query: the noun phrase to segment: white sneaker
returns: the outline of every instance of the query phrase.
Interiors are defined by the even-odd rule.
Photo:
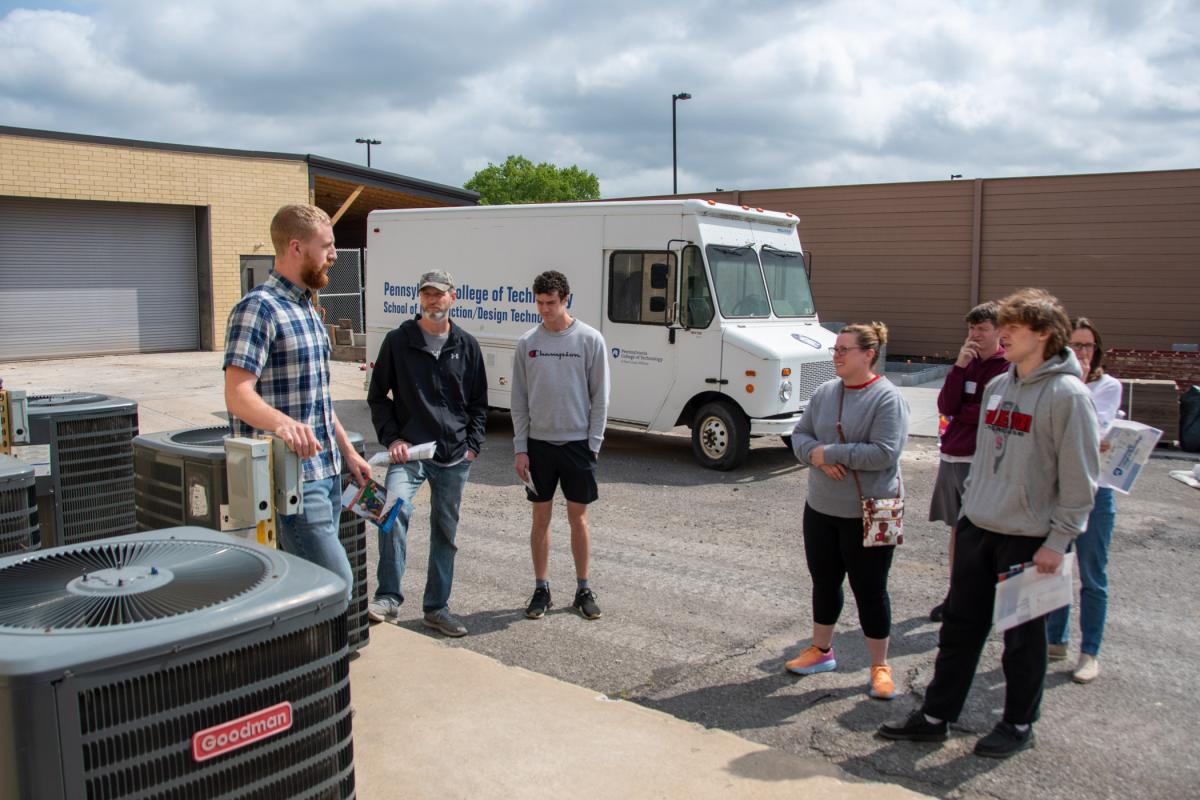
[[[377,622],[381,622],[388,621],[395,622],[398,618],[400,603],[397,599],[389,595],[384,595],[375,599],[369,603],[367,612],[370,620]]]
[[[1053,662],[1065,660],[1068,656],[1068,644],[1049,643],[1047,649],[1048,661]]]
[[[1098,659],[1090,654],[1082,653],[1077,666],[1072,675],[1073,681],[1080,684],[1085,684],[1089,683],[1097,678],[1100,670]]]

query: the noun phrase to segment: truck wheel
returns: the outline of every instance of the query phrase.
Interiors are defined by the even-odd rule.
[[[748,420],[740,411],[723,402],[711,402],[701,407],[695,416],[692,428],[692,444],[695,457],[706,467],[724,471],[731,470],[741,465],[747,457],[750,437]]]

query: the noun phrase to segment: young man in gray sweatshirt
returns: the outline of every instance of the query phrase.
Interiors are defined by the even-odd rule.
[[[1056,572],[1069,545],[1084,529],[1093,503],[1099,471],[1099,431],[1089,391],[1081,381],[1079,364],[1066,349],[1071,330],[1067,316],[1055,298],[1040,289],[1024,289],[1001,301],[998,317],[1008,370],[990,381],[983,394],[983,411],[956,534],[956,546],[934,674],[922,707],[901,724],[884,724],[878,732],[887,739],[944,742],[948,723],[956,721],[964,705],[991,627],[997,578],[1012,566],[1032,562],[1040,573]],[[1038,719],[1047,662],[1045,616],[1005,631],[1002,664],[1007,687],[1002,720],[974,746],[976,755],[1004,759],[1034,745],[1032,725]]]
[[[532,504],[531,548],[536,588],[525,615],[531,619],[541,618],[552,604],[548,579],[550,531],[553,495],[560,482],[566,502],[578,586],[572,607],[586,619],[597,619],[602,615],[589,584],[590,535],[586,507],[599,497],[594,473],[606,423],[609,389],[609,371],[605,341],[598,331],[569,315],[570,288],[566,277],[559,271],[547,271],[537,276],[532,286],[542,323],[522,336],[513,358],[511,411],[514,429],[515,469],[522,481],[535,487],[525,491]]]

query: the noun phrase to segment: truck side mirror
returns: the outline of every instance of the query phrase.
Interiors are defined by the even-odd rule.
[[[812,251],[802,251],[803,260],[806,276],[811,279],[813,263],[813,256]]]
[[[653,263],[651,266],[650,279],[650,289],[664,290],[668,288],[668,266],[664,263]]]
[[[666,298],[659,296],[649,298],[649,309],[651,313],[664,313],[667,307]]]

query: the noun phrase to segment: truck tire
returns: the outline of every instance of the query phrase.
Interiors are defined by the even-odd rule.
[[[724,471],[732,470],[744,462],[748,453],[750,436],[748,420],[740,410],[724,402],[716,401],[705,404],[698,411],[692,424],[692,445],[694,454],[701,464],[709,468]]]

